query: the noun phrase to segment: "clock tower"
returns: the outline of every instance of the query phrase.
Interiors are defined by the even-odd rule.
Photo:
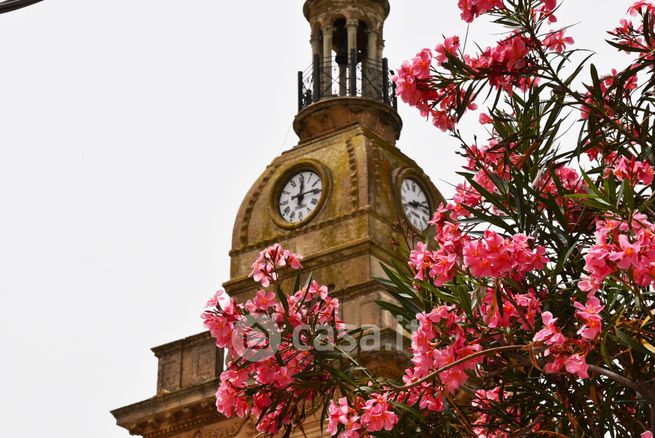
[[[298,111],[293,125],[299,140],[297,145],[274,159],[246,194],[237,214],[233,230],[229,281],[224,284],[225,290],[238,301],[249,299],[258,287],[248,276],[259,251],[275,242],[303,256],[304,272],[311,271],[318,282],[329,286],[342,303],[342,320],[358,326],[371,324],[393,331],[396,323],[375,304],[386,298],[385,289],[375,278],[384,276],[379,263],[390,263],[395,256],[392,242],[395,224],[401,221],[420,235],[426,232],[428,219],[443,198],[418,165],[400,151],[396,144],[403,124],[396,110],[396,100],[386,59],[383,55],[383,24],[390,11],[388,0],[306,0],[303,10],[311,29],[311,65],[298,75]],[[159,360],[157,395],[151,399],[112,411],[119,425],[138,435],[146,437],[200,438],[256,435],[252,420],[226,419],[216,412],[213,398],[222,366],[222,355],[206,332],[152,349]],[[399,371],[382,351],[368,356],[367,364],[380,372],[395,373]],[[305,426],[306,436],[320,436],[317,418]]]

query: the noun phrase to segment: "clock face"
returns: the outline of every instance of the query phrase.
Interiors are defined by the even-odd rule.
[[[311,170],[301,170],[290,178],[283,187],[278,200],[278,206],[280,214],[284,220],[290,223],[299,223],[308,217],[315,209],[318,205],[321,198],[322,190],[322,182],[320,176],[315,172]]]
[[[403,211],[407,219],[414,227],[420,231],[425,231],[429,225],[431,210],[427,195],[420,184],[415,180],[411,178],[407,178],[402,181],[400,191]]]

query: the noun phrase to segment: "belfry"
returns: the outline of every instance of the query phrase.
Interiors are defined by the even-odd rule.
[[[298,74],[298,111],[292,126],[300,139],[297,145],[273,159],[245,196],[237,214],[232,235],[230,278],[223,286],[227,293],[238,301],[245,301],[257,291],[257,284],[248,276],[258,252],[275,242],[303,256],[303,272],[311,272],[317,281],[330,287],[332,293],[342,301],[341,318],[347,323],[360,326],[372,324],[392,330],[396,323],[375,302],[385,299],[385,287],[375,279],[384,275],[379,263],[392,261],[395,256],[392,243],[395,225],[402,222],[420,236],[427,232],[430,213],[443,198],[418,165],[396,147],[402,125],[386,59],[383,55],[383,24],[390,11],[388,0],[306,0],[303,10],[311,29],[311,65]],[[206,332],[153,348],[159,363],[156,395],[150,399],[112,411],[119,425],[135,436],[168,438],[255,437],[254,419],[226,418],[216,412],[214,395],[223,365],[223,352],[216,348],[212,338]],[[399,365],[380,352],[366,357],[367,365],[384,373],[397,373]],[[318,418],[309,418],[304,429],[308,437],[321,436]]]

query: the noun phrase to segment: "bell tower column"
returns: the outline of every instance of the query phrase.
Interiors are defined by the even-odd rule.
[[[313,29],[311,36],[310,42],[311,46],[312,58],[316,55],[321,55],[321,44],[320,31],[317,29]]]
[[[359,22],[356,18],[351,18],[346,20],[346,21],[348,52],[348,62],[349,72],[348,77],[349,81],[348,88],[348,94],[351,96],[356,96],[357,92],[357,72],[356,67],[358,60],[358,52],[357,41]]]
[[[323,67],[323,76],[321,79],[323,83],[323,88],[322,95],[327,97],[332,95],[332,62],[333,38],[334,28],[332,24],[329,24],[322,27],[323,41],[323,57],[322,61]]]

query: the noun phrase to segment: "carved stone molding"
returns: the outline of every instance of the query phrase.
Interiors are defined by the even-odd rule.
[[[357,211],[359,208],[359,185],[358,170],[357,159],[355,149],[353,145],[352,140],[348,140],[346,143],[348,154],[348,159],[350,171],[351,196],[353,205],[353,211]]]
[[[263,188],[268,182],[271,177],[276,171],[280,164],[270,165],[266,171],[259,184],[252,192],[247,195],[248,203],[244,210],[244,216],[241,225],[240,240],[243,245],[248,241],[248,227],[250,222],[250,218],[253,212],[253,208],[259,197]]]
[[[318,137],[332,133],[349,126],[358,124],[373,132],[385,141],[393,145],[399,137],[402,127],[402,121],[395,110],[387,104],[364,97],[334,97],[321,100],[306,107],[295,116],[293,126],[302,143],[310,141]]]

